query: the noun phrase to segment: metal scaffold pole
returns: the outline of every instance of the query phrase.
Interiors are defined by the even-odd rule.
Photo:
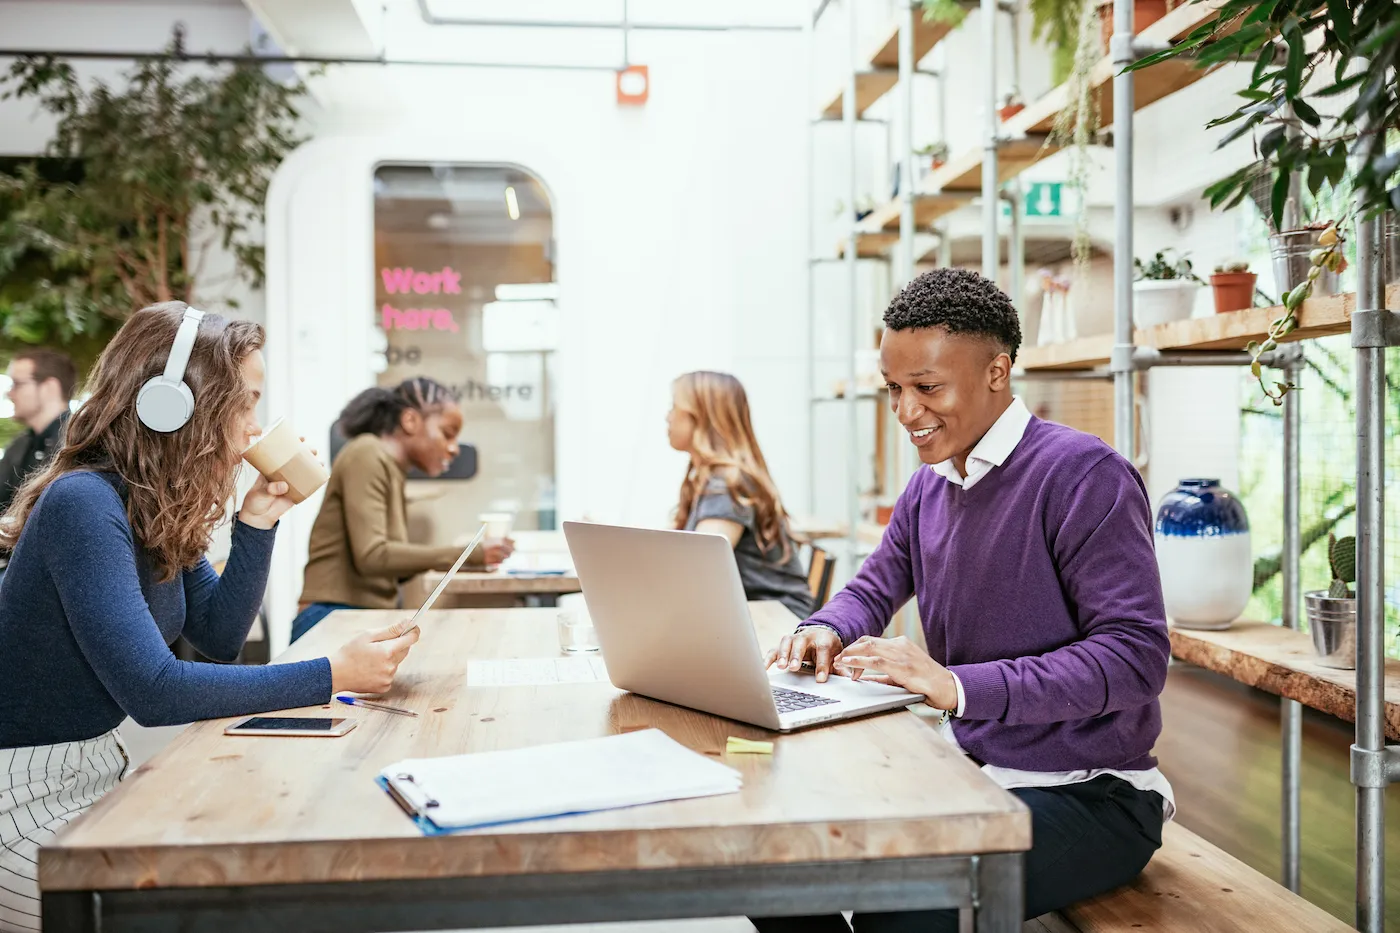
[[[985,132],[981,190],[983,213],[982,252],[982,275],[994,282],[998,279],[999,253],[998,217],[1000,208],[998,193],[999,187],[998,152],[1000,131],[997,103],[997,29],[999,5],[997,0],[980,0],[984,64],[988,74],[984,98],[985,111]]]
[[[1283,401],[1283,507],[1282,622],[1285,627],[1296,630],[1301,628],[1299,601],[1301,597],[1300,458],[1301,404],[1295,393],[1288,393]],[[1296,700],[1281,699],[1281,880],[1285,887],[1297,894],[1301,889],[1301,747],[1302,705]],[[1284,228],[1291,230],[1300,226],[1299,211],[1301,189],[1299,176],[1292,172],[1283,218]],[[1284,367],[1287,382],[1297,384],[1302,371],[1302,350],[1297,348],[1294,362]]]
[[[815,515],[817,498],[817,453],[816,417],[811,402],[816,393],[816,315],[814,277],[816,268],[814,243],[815,159],[815,122],[807,120],[806,173],[807,194],[805,208],[805,292],[807,335],[806,376],[808,405],[807,410],[808,453],[807,462],[808,490],[808,512]],[[806,93],[803,99],[804,111],[811,106],[814,99],[814,74],[817,19],[815,15],[804,23],[806,46]]]
[[[1132,283],[1134,199],[1133,159],[1134,75],[1124,70],[1133,62],[1133,0],[1114,0],[1114,33],[1111,44],[1114,73],[1113,84],[1113,118],[1116,171],[1114,278],[1115,339],[1111,365],[1114,375],[1114,439],[1117,450],[1132,463],[1136,455],[1134,388],[1135,375],[1132,364],[1133,325],[1132,318]]]
[[[1380,220],[1359,221],[1356,230],[1358,281],[1352,336],[1356,349],[1357,449],[1357,671],[1356,739],[1352,749],[1351,771],[1357,798],[1356,926],[1362,933],[1381,933],[1384,927],[1384,894],[1385,882],[1384,793],[1391,776],[1385,747],[1384,692],[1384,530],[1385,346],[1391,343],[1382,293]]]
[[[858,18],[856,0],[844,0],[846,6],[848,58],[846,79],[842,103],[842,113],[848,151],[846,213],[848,228],[846,251],[847,287],[847,316],[849,325],[848,374],[845,400],[848,426],[847,441],[847,508],[848,536],[853,570],[857,555],[860,508],[858,485],[860,468],[857,384],[858,380],[857,351],[860,346],[860,316],[858,312],[858,224],[856,217],[858,156],[857,121]]]
[[[1300,504],[1300,457],[1301,405],[1297,392],[1289,392],[1283,400],[1283,483],[1282,620],[1285,627],[1296,630],[1300,628],[1301,554]],[[1297,701],[1283,698],[1281,705],[1282,754],[1281,771],[1282,795],[1282,873],[1284,885],[1296,894],[1300,889],[1300,824],[1301,742],[1302,705]],[[1293,359],[1284,366],[1285,382],[1300,384],[1303,369],[1301,347],[1295,346]]]

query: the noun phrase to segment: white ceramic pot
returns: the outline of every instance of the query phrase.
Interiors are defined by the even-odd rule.
[[[1227,629],[1243,611],[1252,593],[1253,565],[1248,520],[1241,502],[1212,479],[1187,479],[1164,498],[1157,513],[1155,541],[1167,615],[1175,625],[1185,628]]]
[[[1148,328],[1173,321],[1191,318],[1197,292],[1201,286],[1194,282],[1179,280],[1145,280],[1134,283],[1134,325],[1138,328]]]

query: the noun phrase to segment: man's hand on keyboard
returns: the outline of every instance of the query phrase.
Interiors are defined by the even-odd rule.
[[[863,636],[841,652],[834,662],[835,670],[854,679],[894,685],[925,696],[927,704],[943,710],[956,710],[958,706],[957,687],[952,674],[925,651],[905,637],[883,638]]]
[[[831,672],[833,661],[842,649],[842,641],[834,630],[820,625],[800,627],[795,633],[783,637],[778,646],[767,653],[766,666],[777,666],[780,670],[801,671],[804,661],[810,661],[814,667],[817,682],[825,682]]]

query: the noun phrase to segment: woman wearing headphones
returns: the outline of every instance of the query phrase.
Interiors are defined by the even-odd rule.
[[[419,573],[451,569],[462,547],[415,544],[407,541],[405,481],[410,466],[433,478],[445,472],[458,452],[458,437],[463,425],[463,413],[447,387],[427,377],[415,377],[394,388],[369,388],[350,401],[339,417],[338,428],[349,441],[335,459],[320,510],[311,533],[299,613],[292,625],[293,642],[338,608],[391,609],[399,607],[401,583]],[[498,564],[514,551],[510,539],[487,539],[468,558],[468,565]]]
[[[115,727],[128,715],[143,725],[165,725],[327,703],[334,691],[384,692],[417,636],[417,630],[396,638],[390,629],[358,636],[328,658],[268,666],[231,666],[179,661],[168,647],[181,634],[209,658],[233,660],[241,649],[262,601],[278,519],[292,506],[285,484],[259,479],[242,501],[233,529],[231,554],[220,578],[203,555],[234,491],[243,451],[260,429],[253,411],[264,387],[263,328],[251,322],[225,320],[172,301],[135,312],[105,349],[91,378],[92,396],[69,421],[65,442],[46,468],[26,481],[0,524],[0,546],[14,550],[0,594],[0,684],[0,786],[0,930],[38,930],[37,850],[122,778],[129,763]]]

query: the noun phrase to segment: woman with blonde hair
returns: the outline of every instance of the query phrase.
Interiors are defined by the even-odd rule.
[[[64,442],[45,468],[27,480],[0,523],[0,546],[13,551],[0,591],[0,813],[0,931],[40,929],[36,851],[122,779],[129,761],[115,728],[128,716],[149,727],[327,703],[335,691],[384,693],[418,634],[415,630],[398,638],[393,628],[354,637],[330,657],[262,667],[178,661],[169,647],[180,634],[210,659],[231,661],[238,655],[261,605],[278,521],[293,504],[286,484],[260,478],[246,495],[233,525],[231,553],[221,577],[203,555],[234,491],[244,448],[261,432],[254,413],[264,385],[263,328],[252,322],[227,320],[172,301],[137,311],[104,349],[90,380],[91,396],[69,421]],[[166,405],[152,410],[143,394],[149,382],[159,382],[176,347],[189,353],[182,377],[189,409],[182,424]]]
[[[673,449],[689,454],[691,460],[681,487],[675,528],[722,535],[731,542],[746,595],[751,600],[778,600],[802,619],[812,612],[812,599],[788,519],[753,430],[745,390],[733,375],[699,371],[681,375],[673,384],[673,404],[667,418],[669,442]]]

